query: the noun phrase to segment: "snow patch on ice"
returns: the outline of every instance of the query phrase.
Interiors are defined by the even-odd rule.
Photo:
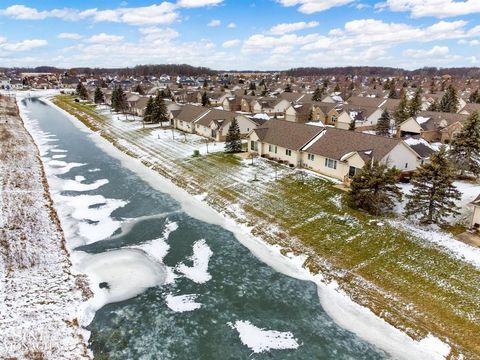
[[[73,180],[65,180],[63,186],[63,190],[66,191],[74,191],[81,192],[95,190],[109,183],[109,179],[100,179],[90,184],[85,184],[83,183],[84,179],[83,177],[79,177],[82,181]]]
[[[247,346],[255,353],[260,353],[274,349],[297,349],[300,345],[291,332],[282,332],[274,330],[264,330],[253,325],[248,321],[236,321],[235,324],[228,323],[232,329],[236,329],[243,344]]]
[[[183,274],[183,275],[196,283],[204,283],[210,280],[211,276],[208,271],[208,266],[209,260],[213,253],[207,243],[203,239],[196,242],[193,246],[193,256],[188,259],[193,261],[193,266],[189,267],[184,264],[179,264],[176,268],[177,271]]]
[[[169,294],[166,297],[166,303],[168,307],[172,310],[176,312],[182,312],[191,311],[201,308],[202,304],[195,301],[198,295],[196,294],[180,295],[176,296]]]
[[[94,316],[95,312],[106,304],[123,301],[136,296],[144,292],[147,288],[158,286],[164,284],[166,277],[165,267],[160,263],[153,260],[141,250],[133,249],[120,249],[92,255],[84,253],[76,252],[78,271],[87,274],[90,282],[90,287],[94,293],[94,297],[85,304],[85,319],[89,324]]]

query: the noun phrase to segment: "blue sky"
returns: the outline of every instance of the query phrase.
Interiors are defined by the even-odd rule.
[[[21,1],[2,0],[0,7],[0,64],[7,66],[28,66],[51,65],[61,67],[89,66],[94,67],[119,67],[150,63],[185,63],[225,70],[234,69],[282,70],[293,67],[316,66],[376,65],[402,67],[410,69],[426,66],[480,66],[480,0],[224,0],[174,0],[159,2],[144,0],[131,1],[91,0],[78,1],[40,0]]]

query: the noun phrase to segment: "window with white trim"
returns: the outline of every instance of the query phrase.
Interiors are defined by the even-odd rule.
[[[314,155],[312,154],[308,154],[308,160],[310,161],[314,161]]]
[[[287,149],[286,148],[286,152],[285,152],[287,156],[291,156],[291,150]]]
[[[332,169],[336,169],[337,167],[337,161],[335,160],[326,158],[325,161],[325,167],[332,168]]]

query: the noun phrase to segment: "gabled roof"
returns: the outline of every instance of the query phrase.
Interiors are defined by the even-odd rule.
[[[210,110],[204,107],[188,104],[187,104],[183,106],[181,110],[176,117],[177,120],[179,120],[191,123],[198,119],[199,117],[203,115]]]
[[[299,150],[317,135],[324,130],[322,127],[308,125],[282,120],[273,119],[266,122],[259,128],[254,130],[260,141],[297,151]]]
[[[220,123],[225,122],[225,123],[229,122],[235,118],[238,114],[229,111],[217,109],[213,109],[207,113],[203,116],[197,121],[194,123],[199,124],[205,126],[209,126],[212,121],[215,121],[220,124]]]
[[[458,122],[462,123],[468,119],[468,115],[455,113],[435,112],[427,111],[423,111],[418,114],[416,119],[417,121],[424,131],[433,131],[440,130],[453,124]]]
[[[396,146],[403,141],[395,138],[389,138],[352,131],[328,127],[324,129],[326,133],[308,148],[308,152],[314,154],[337,160],[341,160],[345,155],[353,152],[357,152],[365,160],[373,158],[380,161]]]
[[[385,102],[385,99],[379,98],[370,97],[352,96],[346,102],[351,106],[353,105],[359,107],[371,107],[376,108],[380,106],[381,104]]]

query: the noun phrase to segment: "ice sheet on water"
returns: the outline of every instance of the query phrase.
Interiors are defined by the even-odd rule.
[[[195,301],[198,295],[197,294],[179,295],[176,296],[169,294],[166,297],[166,303],[168,307],[172,310],[176,312],[182,312],[191,311],[201,308],[202,304]]]
[[[78,230],[78,235],[85,239],[87,243],[92,243],[106,238],[112,235],[121,225],[120,221],[112,219],[111,214],[116,210],[129,203],[123,200],[106,198],[101,195],[91,195],[65,196],[57,194],[54,197],[56,203],[62,207],[61,216],[69,215],[74,219],[79,221],[77,226]]]
[[[63,190],[66,191],[77,191],[79,192],[95,190],[109,183],[109,179],[101,179],[97,180],[90,184],[84,184],[83,182],[85,178],[81,177],[79,177],[84,179],[82,180],[83,181],[71,180],[65,180],[63,186]]]
[[[194,262],[192,267],[187,266],[183,263],[178,265],[176,268],[177,271],[181,273],[186,277],[195,282],[200,284],[208,281],[211,279],[211,275],[209,274],[208,269],[209,260],[213,253],[207,243],[203,239],[196,242],[193,246],[193,255],[189,259]]]
[[[229,324],[232,328],[237,330],[242,343],[247,346],[255,353],[260,353],[274,349],[297,349],[300,345],[291,332],[284,332],[273,330],[267,330],[259,328],[253,325],[248,321],[236,321],[235,324]]]
[[[85,311],[88,322],[92,320],[95,312],[107,303],[119,302],[136,296],[140,294],[150,287],[158,286],[164,284],[166,277],[165,267],[160,263],[154,260],[143,251],[138,249],[120,249],[92,255],[83,253],[75,252],[78,259],[78,270],[88,275],[90,283],[90,287],[94,293],[94,297],[87,302]]]

